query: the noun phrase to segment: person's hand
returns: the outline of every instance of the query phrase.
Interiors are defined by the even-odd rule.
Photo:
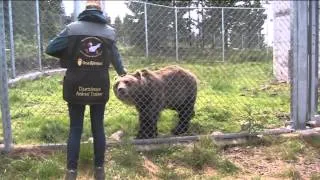
[[[118,80],[117,79],[126,75],[126,73],[123,73],[123,74],[115,76],[114,79],[114,80]]]
[[[122,76],[123,76],[127,74],[127,69],[125,68],[122,70],[124,71],[123,74],[119,75]]]

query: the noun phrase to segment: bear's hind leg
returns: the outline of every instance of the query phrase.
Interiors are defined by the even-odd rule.
[[[194,114],[194,106],[193,104],[191,105],[184,105],[183,108],[176,110],[178,111],[179,121],[177,125],[173,131],[171,132],[175,135],[179,135],[187,132],[189,128],[190,124],[190,121]]]

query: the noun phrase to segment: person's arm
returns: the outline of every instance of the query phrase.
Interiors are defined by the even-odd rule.
[[[117,49],[116,44],[114,41],[111,46],[112,50],[113,58],[110,59],[112,59],[111,62],[114,67],[116,71],[119,76],[127,74],[126,73],[126,71],[124,67],[123,66],[121,57],[118,51],[118,47]]]
[[[45,52],[49,55],[54,57],[61,58],[63,57],[64,52],[66,49],[68,45],[68,29],[66,28],[58,34],[55,38],[50,41],[48,46],[47,47]]]

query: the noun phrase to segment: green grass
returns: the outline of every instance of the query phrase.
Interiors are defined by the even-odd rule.
[[[45,157],[38,156],[40,157],[35,157],[24,155],[26,156],[17,156],[9,157],[5,155],[0,155],[0,159],[1,163],[0,168],[1,179],[53,179],[62,178],[63,175],[65,164],[60,157],[61,157],[61,153],[57,153],[53,156]]]
[[[289,141],[283,144],[281,148],[282,155],[281,156],[284,160],[288,160],[295,161],[297,160],[297,156],[302,153],[306,149],[306,145],[303,142],[296,140],[292,141]]]
[[[311,176],[311,180],[316,180],[320,179],[320,173],[316,173]]]
[[[162,179],[166,180],[199,179],[251,179],[268,179],[269,176],[259,176],[254,172],[248,171],[239,167],[227,158],[223,148],[216,146],[210,138],[203,138],[196,143],[186,147],[178,146],[167,147],[147,152],[138,152],[130,143],[125,143],[118,147],[109,148],[106,153],[106,161],[105,168],[107,179]],[[11,154],[0,154],[0,179],[63,179],[66,165],[66,152],[55,150],[47,151],[31,150],[24,151],[17,151]],[[317,162],[320,151],[315,145],[315,141],[310,141],[309,144],[303,139],[291,139],[275,138],[269,139],[270,143],[268,146],[260,147],[263,151],[269,151],[274,160],[281,158],[282,147],[291,148],[300,153],[301,157],[307,158],[316,152],[317,156],[313,158],[313,162]],[[78,174],[80,179],[92,179],[93,175],[93,152],[92,143],[82,144],[79,160],[79,170]],[[298,179],[302,176],[301,168],[296,168],[294,164],[301,165],[303,164],[287,161],[288,167],[282,166],[277,172],[273,172],[275,177],[281,178]],[[316,172],[309,175],[311,179],[318,179],[320,174]],[[265,157],[258,157],[255,165],[259,166],[261,162]],[[304,151],[298,150],[301,148],[296,148],[298,143],[304,145]],[[255,148],[239,147],[240,149],[244,150],[250,154],[249,150]],[[284,158],[282,162],[286,162]],[[315,140],[320,140],[316,137]]]
[[[301,176],[301,174],[293,167],[291,167],[291,168],[287,170],[284,172],[283,171],[283,175],[282,173],[283,177],[285,177],[289,178],[293,180],[298,180],[302,179]]]
[[[264,128],[272,128],[282,126],[289,113],[289,88],[287,84],[277,84],[272,82],[272,66],[271,62],[261,61],[263,62],[219,63],[195,63],[194,62],[179,62],[179,65],[195,73],[200,81],[199,85],[198,98],[196,104],[196,114],[192,120],[189,134],[207,134],[214,131],[231,132],[235,132],[240,131],[243,124],[250,122],[250,130],[258,130]],[[62,93],[61,76],[55,75],[56,76],[43,77],[34,81],[24,81],[20,82],[9,90],[10,109],[12,120],[13,138],[15,143],[21,144],[40,143],[58,143],[66,141],[69,123],[66,103],[62,98]],[[128,138],[136,135],[138,128],[137,111],[132,107],[124,104],[115,97],[112,90],[110,90],[110,99],[107,105],[106,111],[105,122],[106,133],[109,135],[121,129]],[[174,111],[165,110],[161,115],[158,128],[160,134],[168,135],[178,120],[177,115]],[[145,59],[136,63],[132,60],[128,61],[127,67],[130,72],[145,67],[152,69],[175,63],[171,63],[160,60],[156,62]],[[86,108],[83,135],[83,139],[86,140],[91,136],[88,107]],[[115,73],[113,69],[110,70],[111,83],[114,82]]]
[[[175,153],[173,157],[182,163],[196,170],[202,170],[206,167],[215,167],[220,173],[225,174],[233,174],[237,172],[239,168],[237,167],[232,163],[226,159],[222,158],[219,152],[219,149],[213,142],[210,138],[203,138],[190,149],[185,149],[180,152],[179,151]]]

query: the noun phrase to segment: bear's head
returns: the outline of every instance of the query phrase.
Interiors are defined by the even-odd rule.
[[[128,74],[124,76],[118,78],[115,83],[113,87],[114,94],[115,94],[117,98],[127,104],[135,104],[135,101],[139,93],[138,93],[143,85],[144,83],[144,77],[143,79],[142,74],[140,71],[136,71],[138,72],[132,74]]]

